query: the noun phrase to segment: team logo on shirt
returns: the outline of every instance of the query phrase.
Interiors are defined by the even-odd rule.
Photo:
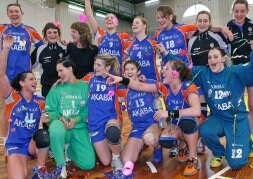
[[[85,106],[85,101],[81,101],[80,104],[81,106]]]
[[[36,120],[37,119],[33,119],[33,113],[30,113],[30,115],[27,113],[26,112],[25,122],[30,124],[35,122]]]
[[[214,43],[210,43],[210,47],[213,48],[214,48]]]
[[[249,27],[248,30],[250,32],[252,32],[252,27]]]

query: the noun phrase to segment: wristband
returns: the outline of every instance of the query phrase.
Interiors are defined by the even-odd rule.
[[[172,111],[168,111],[168,116],[171,118],[179,118],[180,117],[180,113],[179,110],[170,110]]]
[[[122,81],[120,83],[126,86],[128,86],[130,82],[130,79],[128,78],[122,77]]]

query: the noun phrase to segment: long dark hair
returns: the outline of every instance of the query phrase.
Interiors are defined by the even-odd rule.
[[[17,75],[12,81],[11,84],[12,88],[16,90],[17,91],[21,91],[22,89],[22,88],[19,82],[22,81],[24,81],[26,78],[28,73],[34,74],[30,71],[24,71],[26,72],[22,72],[18,74]]]
[[[71,57],[64,57],[60,59],[56,62],[56,65],[61,64],[66,68],[72,67],[72,69],[73,73],[74,73],[76,66],[76,64],[69,58]]]
[[[100,54],[96,56],[95,59],[95,60],[100,59],[102,60],[105,66],[105,67],[110,66],[111,68],[111,72],[112,70],[113,74],[118,76],[119,74],[120,76],[120,67],[117,57],[114,57],[108,54]]]

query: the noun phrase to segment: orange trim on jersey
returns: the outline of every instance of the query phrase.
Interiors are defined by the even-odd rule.
[[[17,104],[18,103],[20,102],[22,98],[20,97],[22,96],[19,96],[17,91],[13,90],[11,94],[10,94],[12,97],[13,98],[13,102],[9,104],[6,104],[6,117],[8,121],[10,118],[10,114],[11,116],[12,111]]]
[[[156,41],[159,35],[163,29],[159,29],[155,32],[154,36],[156,39]]]
[[[116,32],[121,41],[122,46],[121,53],[122,54],[123,54],[125,47],[126,42],[131,36],[127,33],[122,33]],[[98,27],[96,36],[97,38],[97,44],[99,45],[102,39],[107,33],[107,32],[100,27]]]
[[[94,75],[94,73],[88,73],[88,74],[84,76],[81,80],[86,81],[84,82],[89,82],[90,80]]]
[[[166,98],[167,98],[170,93],[170,90],[166,88],[162,82],[157,82],[156,84],[158,92],[161,94],[163,94],[164,101]]]
[[[188,98],[189,93],[194,93],[198,94],[198,89],[196,85],[194,84],[190,85],[192,86],[187,87],[187,89],[186,90],[182,90],[182,93],[184,97],[185,101],[187,101],[187,96]]]
[[[198,30],[197,29],[196,25],[192,24],[187,24],[189,25],[175,26],[175,28],[179,29],[183,32],[185,33],[190,32]]]
[[[115,105],[115,108],[116,112],[118,115],[118,120],[121,121],[122,121],[123,117],[122,118],[121,112],[120,105],[118,101],[118,89],[117,91],[118,85],[116,85],[116,86],[115,103],[114,101]],[[80,80],[82,80],[89,83],[92,77],[96,76],[95,75],[94,73],[90,73],[86,75]]]

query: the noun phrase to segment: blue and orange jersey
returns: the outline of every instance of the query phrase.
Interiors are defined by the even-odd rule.
[[[22,95],[18,92],[14,90],[13,90],[11,94],[5,99],[6,109],[6,117],[10,122],[8,136],[6,143],[6,147],[22,147],[24,143],[29,143],[33,135],[38,128],[39,126],[40,118],[41,114],[45,107],[45,102],[43,97],[39,97],[35,95],[34,94],[31,100],[32,101],[27,102]]]
[[[188,108],[190,107],[188,101],[188,96],[190,93],[194,93],[198,94],[198,89],[196,85],[194,84],[190,84],[192,85],[188,86],[188,81],[184,81],[179,92],[176,94],[173,93],[169,85],[165,85],[161,83],[162,82],[157,83],[157,87],[160,94],[162,94],[165,101],[166,108],[169,110],[179,110],[183,109]]]
[[[160,80],[160,77],[158,69],[156,63],[156,52],[155,45],[158,43],[150,37],[147,36],[146,38],[141,41],[140,41],[137,39],[136,39],[132,41],[127,41],[126,46],[125,52],[130,58],[132,60],[136,61],[140,64],[141,68],[141,74],[146,75],[144,76],[148,79],[152,79],[158,81]]]
[[[36,47],[37,47],[43,44],[42,38],[40,36],[37,32],[36,30],[31,27],[21,24],[20,25],[16,27],[10,24],[1,24],[0,27],[0,34],[5,34],[10,35],[14,37],[14,42],[11,48],[8,57],[8,61],[6,74],[11,82],[15,76],[19,73],[26,71],[30,71],[31,69],[30,50],[32,42]]]
[[[124,97],[124,101],[126,102],[127,108],[129,115],[131,121],[134,128],[143,128],[144,130],[151,124],[156,122],[153,117],[155,112],[153,105],[153,102],[155,98],[155,96],[153,93],[149,93],[137,91],[130,89],[123,85],[120,85],[118,91],[119,97]],[[153,84],[157,82],[154,80],[147,79],[144,83]]]
[[[123,52],[125,48],[125,43],[130,37],[131,36],[127,33],[120,33],[116,32],[112,34],[110,34],[105,31],[100,27],[99,27],[96,33],[96,37],[98,46],[98,54],[105,53],[109,54],[112,56],[117,57],[120,65],[122,67],[122,62]],[[122,68],[120,69],[122,70]]]
[[[118,99],[117,95],[117,85],[110,85],[106,84],[106,80],[108,79],[101,76],[97,76],[96,77],[94,73],[89,73],[81,79],[89,83],[90,91],[89,90],[88,107],[88,124],[104,124],[104,122],[109,120],[110,119],[117,119],[121,120],[121,115],[118,115],[120,111],[120,107],[118,102],[117,99]],[[102,125],[97,125],[100,126]]]
[[[158,29],[155,33],[155,37],[157,41],[159,44],[163,44],[165,48],[169,53],[173,55],[177,58],[182,60],[186,63],[188,64],[190,62],[190,58],[187,55],[187,33],[191,32],[196,31],[196,26],[194,25],[173,25],[171,29],[168,30],[164,29]],[[163,58],[162,60],[164,65],[165,64],[167,59]]]

